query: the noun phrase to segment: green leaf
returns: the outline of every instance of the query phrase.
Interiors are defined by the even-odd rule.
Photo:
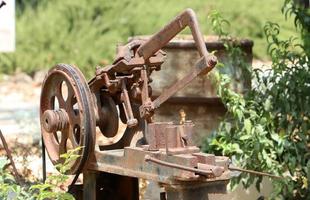
[[[272,133],[271,136],[272,139],[277,142],[280,142],[280,138],[278,134],[274,133]]]
[[[244,126],[247,134],[251,134],[252,125],[250,120],[249,119],[245,119],[244,122]]]
[[[243,152],[240,148],[239,144],[235,143],[233,144],[232,145],[232,151],[235,151],[237,153],[242,154]]]
[[[0,169],[2,169],[6,166],[4,165],[7,165],[9,162],[6,157],[0,157]]]
[[[239,121],[241,121],[244,116],[242,111],[240,110],[236,110],[236,113]]]
[[[247,140],[251,138],[253,136],[249,135],[244,135],[239,138],[241,140]]]
[[[227,122],[225,124],[225,128],[228,134],[229,133],[230,133],[232,125],[231,127],[231,123]]]

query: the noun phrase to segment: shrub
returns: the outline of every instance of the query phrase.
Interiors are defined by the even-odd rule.
[[[299,24],[302,37],[306,39],[301,45],[293,36],[285,40],[279,38],[280,28],[279,24],[268,22],[265,27],[265,33],[268,44],[268,51],[272,60],[272,69],[267,71],[255,70],[253,74],[255,82],[252,89],[247,95],[243,96],[228,89],[229,82],[229,78],[225,75],[218,74],[217,78],[218,84],[218,94],[222,99],[227,108],[228,112],[226,117],[213,137],[206,142],[204,149],[209,152],[212,151],[218,154],[223,154],[232,157],[234,162],[242,167],[262,171],[273,173],[284,177],[284,179],[273,180],[274,189],[272,197],[281,197],[284,199],[310,199],[310,156],[309,152],[310,144],[310,137],[309,133],[310,127],[309,121],[310,113],[310,63],[307,42],[310,33],[304,30],[309,27],[303,22],[304,18],[299,20],[299,12],[307,13],[307,17],[310,17],[309,9],[296,7],[295,2],[287,0],[284,4],[283,12],[287,12],[296,13],[295,24]],[[256,177],[249,174],[243,174],[232,182],[234,186],[241,181],[245,187],[249,187],[252,183],[256,183],[258,190],[263,177]]]

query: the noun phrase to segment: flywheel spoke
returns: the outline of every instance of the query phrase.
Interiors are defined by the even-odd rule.
[[[68,136],[68,130],[64,130],[61,134],[61,140],[59,146],[59,154],[61,155],[67,152],[67,146],[66,148]]]
[[[73,146],[73,148],[77,148],[79,145],[77,142],[75,137],[76,137],[73,132],[70,132],[69,139]]]
[[[56,91],[56,95],[55,95],[57,98],[59,104],[59,108],[64,108],[62,109],[66,108],[66,103],[61,93],[59,92],[61,91]]]

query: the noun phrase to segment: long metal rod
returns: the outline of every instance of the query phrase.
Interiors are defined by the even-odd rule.
[[[20,184],[20,177],[17,171],[17,169],[12,157],[11,153],[9,149],[6,141],[3,135],[1,129],[0,132],[0,137],[4,148],[7,154],[7,156],[10,161],[10,163],[13,169],[14,177],[16,181],[16,182]]]
[[[177,92],[183,88],[191,82],[198,76],[203,72],[206,73],[210,71],[215,65],[217,61],[215,57],[211,56],[209,58],[205,58],[205,57],[200,58],[193,69],[184,77],[176,82],[156,98],[153,102],[155,108],[158,108],[161,104],[167,100]]]
[[[145,156],[145,161],[148,162],[152,162],[160,165],[183,170],[193,172],[197,174],[206,175],[213,175],[213,172],[210,170],[209,172],[207,171],[189,167],[183,166],[176,164],[163,161],[152,157],[148,155]],[[263,172],[260,172],[252,170],[244,169],[232,166],[230,166],[227,168],[233,171],[237,171],[264,176],[266,176],[274,178],[283,179],[283,177]]]
[[[148,155],[145,156],[145,161],[147,162],[151,162],[164,166],[179,169],[195,173],[197,174],[206,176],[213,175],[213,173],[210,169],[210,171],[202,170],[194,168],[184,166],[172,163],[171,163],[154,158]]]
[[[266,176],[279,179],[283,179],[284,177],[279,176],[263,172],[260,172],[252,170],[244,169],[232,166],[230,166],[227,168],[233,171],[237,171],[244,172],[248,173],[262,176]]]

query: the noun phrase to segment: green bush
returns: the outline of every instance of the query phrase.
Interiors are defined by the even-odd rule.
[[[272,69],[267,71],[255,70],[253,74],[253,78],[255,82],[251,91],[245,96],[235,93],[229,89],[230,80],[227,75],[218,74],[217,78],[218,84],[218,93],[227,108],[228,112],[226,117],[215,134],[206,142],[204,147],[205,151],[230,156],[236,164],[242,167],[259,171],[269,172],[278,175],[283,176],[283,179],[276,179],[272,180],[274,188],[272,197],[277,197],[283,199],[310,199],[310,156],[309,152],[310,144],[310,125],[309,121],[310,117],[310,66],[309,51],[306,40],[300,44],[298,39],[291,37],[282,40],[279,36],[281,30],[279,24],[268,22],[265,27],[265,33],[268,44],[267,50],[272,60]],[[303,39],[307,39],[309,36],[308,26],[304,22],[304,18],[300,19],[299,12],[306,13],[309,19],[310,15],[309,10],[297,6],[293,0],[288,0],[284,2],[283,13],[295,13],[295,24],[299,26],[297,30],[300,31]],[[239,177],[232,180],[233,186],[241,182],[246,187],[248,187],[255,182],[257,189],[260,189],[260,184],[263,178],[247,174],[243,174]]]

